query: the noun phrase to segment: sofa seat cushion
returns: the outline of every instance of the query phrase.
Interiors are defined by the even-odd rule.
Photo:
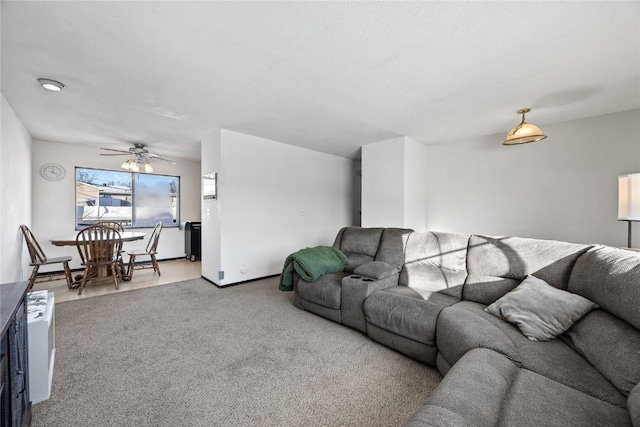
[[[348,275],[346,272],[338,272],[336,273],[326,274],[322,276],[317,280],[313,282],[307,282],[301,279],[297,282],[297,290],[301,299],[332,309],[339,310],[340,306],[341,286],[342,278]]]
[[[436,322],[438,315],[443,308],[459,300],[450,296],[437,293],[422,294],[411,288],[404,286],[396,286],[374,292],[365,300],[364,307],[365,316],[367,323],[400,336],[428,345],[435,345],[435,334]]]
[[[537,373],[572,388],[617,406],[626,407],[626,397],[615,387],[583,357],[566,343],[559,339],[542,342],[531,341],[521,333],[516,326],[484,311],[485,305],[468,301],[463,301],[442,310],[438,318],[437,331],[437,345],[439,351],[449,365],[453,365],[469,351],[475,348],[487,348],[502,354],[514,362],[517,366]]]
[[[631,426],[628,412],[624,409],[600,400],[531,371],[519,368],[503,355],[488,349],[474,349],[465,354],[461,360],[454,366],[426,402],[405,425],[410,427],[427,426],[561,426]]]

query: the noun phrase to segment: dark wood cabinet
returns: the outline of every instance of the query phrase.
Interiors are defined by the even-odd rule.
[[[21,427],[30,425],[31,417],[31,404],[29,396],[28,357],[28,339],[26,303],[26,294],[28,286],[28,281],[14,283],[0,284],[0,324],[1,328],[0,343],[0,427]]]

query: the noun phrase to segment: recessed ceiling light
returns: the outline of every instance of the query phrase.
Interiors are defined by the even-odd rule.
[[[43,78],[38,78],[37,80],[41,85],[44,88],[51,91],[58,92],[62,90],[65,86],[65,85],[57,81],[49,79]]]

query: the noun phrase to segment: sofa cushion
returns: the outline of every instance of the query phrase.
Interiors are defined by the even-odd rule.
[[[629,396],[628,401],[628,407],[630,414],[633,426],[636,427],[640,427],[640,383],[632,391]]]
[[[628,411],[624,408],[616,406],[567,386],[546,377],[525,369],[518,369],[516,377],[512,384],[503,406],[500,425],[507,426],[554,426],[563,427],[576,426],[605,427],[614,426],[618,427],[631,426]]]
[[[516,325],[527,338],[536,341],[547,341],[566,331],[574,323],[598,305],[579,295],[564,291],[551,286],[542,280],[530,275],[519,285],[513,290],[486,308],[485,311],[501,318]]]
[[[317,280],[313,282],[307,282],[301,279],[297,283],[297,289],[299,296],[303,299],[319,305],[333,309],[340,309],[341,282],[343,277],[349,275],[344,272],[338,272],[336,273],[326,274],[322,276]]]
[[[395,334],[428,345],[435,345],[435,333],[437,317],[441,309],[459,300],[449,296],[435,293],[425,297],[411,288],[403,286],[395,286],[382,290],[374,292],[364,301],[364,310],[367,323]]]
[[[383,279],[395,275],[399,274],[399,269],[394,265],[389,264],[385,262],[379,261],[373,261],[359,266],[354,269],[353,273],[357,275],[375,279]]]
[[[467,248],[469,235],[437,232],[414,232],[409,236],[405,254],[405,263],[402,269],[399,280],[400,285],[407,286],[425,291],[442,291],[460,299],[463,285],[467,276],[466,269]]]
[[[516,366],[503,355],[488,349],[475,349],[468,352],[450,371],[426,402],[405,425],[413,427],[424,426],[564,426],[630,426],[629,415],[625,409],[615,406],[561,384],[543,376]]]
[[[413,230],[402,228],[384,228],[377,251],[374,258],[375,261],[379,261],[387,263],[396,267],[398,272],[400,271],[404,263],[405,248],[409,237]]]
[[[410,427],[431,426],[462,426],[493,427],[498,425],[504,399],[516,374],[517,369],[515,365],[505,357],[486,349],[477,349],[470,352],[458,363],[453,367],[430,396],[423,407],[419,409],[405,425]]]
[[[383,230],[383,228],[373,228],[347,227],[342,234],[341,240],[339,244],[339,249],[345,253],[363,254],[373,258],[376,254],[378,249]]]
[[[463,299],[490,304],[514,288],[528,275],[533,275],[560,289],[566,290],[572,268],[578,257],[587,250],[590,246],[556,241],[514,237],[495,237],[472,235],[469,240],[467,263],[468,277],[463,290]],[[512,280],[486,280],[493,277]],[[485,280],[478,279],[485,276]]]
[[[345,272],[352,273],[360,266],[368,263],[373,262],[373,257],[371,256],[356,253],[344,252],[347,259],[344,269]]]
[[[438,349],[449,365],[453,365],[466,353],[474,348],[488,348],[503,354],[521,367],[545,376],[553,380],[617,406],[625,407],[626,397],[583,357],[566,343],[558,339],[543,342],[529,341],[514,325],[484,311],[484,305],[468,301],[463,301],[443,309],[438,318],[436,336]]]
[[[521,281],[519,280],[494,276],[468,275],[463,288],[464,296],[461,295],[461,299],[482,303],[487,305],[491,304],[515,288]]]
[[[598,246],[588,251],[578,259],[572,272],[569,284],[568,290],[581,295],[597,303],[600,307],[622,319],[640,330],[640,276],[640,253],[608,247]]]
[[[619,318],[601,309],[596,309],[588,314],[569,329],[566,334],[569,338],[572,345],[597,369],[614,385],[627,396],[640,381],[640,331]]]

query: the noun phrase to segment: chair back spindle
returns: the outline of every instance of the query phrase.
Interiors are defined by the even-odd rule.
[[[25,225],[21,225],[20,229],[25,239],[26,244],[29,252],[32,264],[40,263],[41,264],[46,262],[47,258],[30,229]]]
[[[146,247],[146,252],[149,253],[156,253],[161,231],[163,226],[162,222],[158,222],[155,227],[149,240]]]

